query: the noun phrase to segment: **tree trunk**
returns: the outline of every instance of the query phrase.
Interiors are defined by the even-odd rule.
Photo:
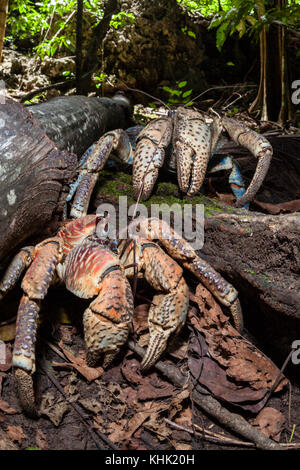
[[[291,105],[289,89],[287,63],[286,48],[285,27],[281,25],[272,24],[268,31],[265,26],[260,34],[260,83],[257,96],[250,108],[250,112],[260,111],[261,115],[261,120],[269,120],[282,124],[287,120],[291,119]],[[274,0],[269,8],[273,7],[283,8],[286,4],[286,0]],[[260,11],[260,16],[264,15],[266,11]]]
[[[83,4],[83,0],[77,0],[77,5],[76,28],[76,89],[77,95],[83,94],[82,93],[81,88],[81,83],[82,61],[82,26]]]
[[[117,13],[118,9],[118,0],[106,0],[104,3],[104,15],[102,19],[93,31],[92,39],[90,43],[87,48],[87,52],[85,58],[83,62],[82,73],[89,73],[83,81],[82,79],[81,87],[82,93],[86,94],[90,91],[91,77],[92,73],[98,66],[98,58],[97,53],[100,46],[105,37],[108,30],[110,26],[110,21],[113,14]]]
[[[2,57],[2,53],[4,40],[5,34],[6,22],[8,10],[8,0],[0,0],[0,62],[1,64]]]

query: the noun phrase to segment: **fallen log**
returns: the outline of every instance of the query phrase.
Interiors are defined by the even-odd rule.
[[[67,96],[57,97],[37,105],[31,105],[28,108],[34,118],[40,125],[47,135],[55,144],[59,149],[73,152],[79,157],[83,154],[85,150],[102,136],[107,131],[118,128],[125,128],[129,126],[129,118],[131,111],[129,101],[121,95],[116,94],[112,99],[94,97],[88,98],[85,96]]]

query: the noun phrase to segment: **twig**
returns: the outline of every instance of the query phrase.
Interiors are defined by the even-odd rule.
[[[230,438],[217,433],[214,433],[210,431],[200,427],[195,424],[194,426],[200,429],[202,432],[192,431],[194,430],[177,424],[165,418],[165,422],[175,429],[181,430],[189,433],[193,435],[197,435],[208,441],[217,442],[221,444],[237,445],[242,446],[249,447],[253,447],[256,445],[251,442],[242,441]]]
[[[66,400],[73,408],[79,415],[83,423],[87,429],[93,440],[99,449],[103,450],[107,450],[95,437],[95,435],[105,442],[111,449],[116,450],[120,449],[113,443],[102,433],[98,429],[94,429],[88,421],[81,409],[77,404],[72,402],[66,394],[61,385],[53,375],[49,373],[47,369],[43,367],[39,361],[39,366],[41,369],[47,376],[53,384],[63,396]],[[51,349],[57,354],[61,357],[61,356],[56,349],[55,346],[51,345]],[[50,345],[50,344],[47,340],[47,344]]]
[[[257,448],[267,450],[279,450],[286,449],[286,447],[271,440],[250,424],[241,416],[235,413],[230,412],[225,408],[202,387],[197,384],[197,390],[192,390],[192,398],[200,408],[233,432],[238,434],[247,440],[253,442]],[[160,361],[156,363],[155,368],[161,372],[175,385],[181,387],[188,381],[188,377],[183,375],[177,367],[169,364],[166,365]],[[128,341],[129,348],[141,357],[143,357],[145,353],[144,349],[139,346],[132,341]]]

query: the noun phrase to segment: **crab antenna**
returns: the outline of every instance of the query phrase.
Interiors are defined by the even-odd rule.
[[[209,111],[213,113],[220,119],[221,119],[221,117],[212,107],[208,109],[210,110]]]
[[[233,95],[236,94],[239,96],[236,98],[231,102],[223,108],[223,112],[224,111],[229,107],[231,106],[236,102],[242,98],[242,95],[240,93],[236,92],[234,92]]]
[[[158,98],[148,93],[136,88],[132,88],[127,85],[127,84],[120,80],[119,79],[119,83],[120,83],[125,86],[128,90],[137,92],[149,97],[159,102],[164,106],[170,111],[171,111],[171,109],[165,102]]]

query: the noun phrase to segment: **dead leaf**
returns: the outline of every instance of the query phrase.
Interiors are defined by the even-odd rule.
[[[84,399],[80,399],[79,402],[86,410],[91,412],[97,415],[102,413],[103,409],[103,403],[100,402],[95,399],[91,398],[88,398]]]
[[[42,431],[41,429],[37,429],[36,436],[36,444],[38,448],[42,450],[46,450],[48,449],[48,445],[47,442],[46,437]]]
[[[0,340],[4,341],[5,342],[14,340],[15,336],[16,328],[16,321],[11,322],[7,323],[6,323],[0,326]]]
[[[61,397],[56,398],[52,393],[48,392],[43,397],[41,402],[40,411],[41,415],[47,416],[55,426],[59,426],[64,416],[67,412],[69,410],[69,406],[67,402]]]
[[[14,426],[8,425],[7,427],[7,431],[8,437],[13,441],[17,441],[20,445],[22,440],[23,439],[27,437],[20,426]]]
[[[266,203],[255,200],[253,202],[258,206],[263,209],[267,212],[271,214],[276,215],[280,213],[289,213],[296,212],[300,211],[300,199],[296,199],[298,200],[294,200],[282,203],[274,204],[270,203]]]
[[[133,319],[133,323],[134,331],[137,335],[144,331],[148,331],[149,328],[148,323],[148,316],[149,312],[150,304],[139,304],[134,310]]]
[[[5,344],[5,353],[3,358],[1,353],[0,364],[0,371],[2,372],[6,372],[11,369],[12,365],[12,359],[11,346],[9,343]]]
[[[17,414],[21,412],[20,410],[15,410],[15,409],[10,407],[9,403],[5,402],[7,401],[0,400],[0,410],[5,413],[8,414]]]
[[[279,373],[279,369],[260,351],[252,344],[240,335],[230,323],[228,316],[223,313],[219,305],[205,287],[199,284],[197,288],[195,296],[191,296],[191,300],[199,305],[201,315],[192,308],[189,313],[190,320],[195,329],[195,334],[191,337],[189,361],[189,366],[194,379],[204,386],[217,397],[256,413],[260,411],[266,402],[268,393]],[[288,382],[283,377],[275,390],[280,391]]]
[[[93,368],[88,366],[83,358],[78,356],[74,356],[69,350],[65,349],[62,345],[62,339],[59,344],[61,349],[67,358],[70,362],[69,363],[53,362],[52,364],[57,367],[72,367],[75,369],[90,382],[95,380],[99,378],[104,373],[104,369],[101,367]]]
[[[283,414],[277,410],[271,407],[267,407],[262,410],[252,422],[252,425],[258,427],[262,433],[278,442],[280,441],[280,434],[284,427],[285,422],[285,418]]]
[[[187,451],[192,450],[192,445],[185,442],[179,442],[175,440],[171,440],[171,442],[176,451]]]

